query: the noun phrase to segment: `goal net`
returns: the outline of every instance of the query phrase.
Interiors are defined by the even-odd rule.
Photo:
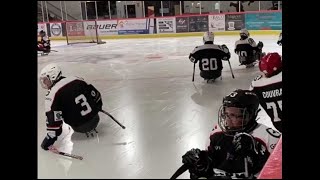
[[[65,23],[66,33],[67,45],[79,43],[92,43],[103,44],[107,42],[101,40],[101,37],[100,39],[96,26],[97,28],[97,22],[95,21],[69,21]]]

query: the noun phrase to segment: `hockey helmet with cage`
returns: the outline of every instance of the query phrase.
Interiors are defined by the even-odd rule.
[[[243,40],[247,39],[250,35],[247,29],[242,29],[241,28],[240,33],[241,40]]]
[[[40,37],[42,37],[46,36],[46,32],[43,30],[42,29],[39,33]]]
[[[276,52],[272,53],[268,53],[267,55],[263,56],[259,62],[259,67],[260,71],[264,73],[266,77],[270,77],[277,74],[282,71],[282,63],[281,56]]]
[[[219,111],[218,124],[222,131],[227,135],[234,135],[239,132],[246,132],[248,133],[254,129],[257,125],[256,118],[259,111],[259,100],[256,94],[248,90],[237,89],[228,95],[223,98],[223,104],[220,108]]]
[[[203,36],[203,43],[206,44],[208,42],[212,42],[212,45],[214,40],[214,36],[213,32],[207,31],[209,32],[205,32]]]
[[[51,64],[49,64],[42,69],[40,75],[40,83],[42,87],[42,88],[47,89],[51,89],[55,82],[59,80],[62,75],[62,72],[60,68],[57,64],[53,63]]]

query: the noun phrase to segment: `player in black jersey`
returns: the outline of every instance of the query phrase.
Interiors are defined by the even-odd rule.
[[[196,63],[199,61],[200,76],[209,82],[209,81],[213,81],[219,77],[221,76],[221,72],[223,68],[222,61],[222,60],[226,60],[226,61],[230,59],[230,54],[229,50],[226,45],[217,45],[213,43],[214,41],[214,34],[211,32],[205,32],[203,38],[204,45],[199,46],[195,47],[195,48],[191,54],[190,52],[189,58],[191,62]]]
[[[281,46],[282,46],[282,31],[279,36],[279,38],[277,42],[278,45]]]
[[[256,77],[251,83],[250,90],[256,93],[259,98],[260,104],[267,113],[269,117],[270,117],[275,128],[281,132],[282,132],[282,63],[281,56],[277,52],[273,53],[269,53],[260,60],[259,65],[260,70],[263,74]]]
[[[64,77],[59,66],[55,64],[50,64],[42,69],[40,76],[40,82],[42,87],[49,90],[45,98],[45,113],[47,118],[46,122],[47,128],[47,134],[40,146],[45,150],[52,148],[54,143],[62,132],[62,126],[64,122],[72,127],[75,132],[84,133],[88,134],[94,132],[100,120],[98,113],[102,108],[102,101],[100,93],[93,85],[86,83],[83,79],[76,77]]]
[[[39,42],[38,40],[37,51],[40,51],[47,54],[50,53],[51,47],[50,41],[45,31],[41,30],[39,33],[41,39],[40,40]]]
[[[255,62],[256,61],[260,59],[264,54],[262,53],[263,43],[259,41],[258,45],[251,37],[250,39],[250,35],[248,31],[249,30],[243,29],[240,31],[240,40],[237,40],[235,44],[235,52],[239,57],[239,59],[240,65],[244,65],[248,68],[253,67]]]

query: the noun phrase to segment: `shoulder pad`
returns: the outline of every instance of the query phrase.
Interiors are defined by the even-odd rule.
[[[272,136],[276,138],[280,138],[281,134],[281,133],[271,128],[267,128],[266,131]]]
[[[252,38],[248,38],[248,40],[249,44],[253,44],[255,42]]]

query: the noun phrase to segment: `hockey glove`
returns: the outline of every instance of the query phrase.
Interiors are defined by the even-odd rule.
[[[258,152],[256,146],[256,142],[254,138],[254,137],[247,133],[239,133],[234,136],[233,143],[235,152],[235,156],[238,157],[243,157],[250,156],[254,154],[258,154]]]
[[[197,179],[203,177],[208,177],[212,176],[213,172],[212,168],[210,168],[212,163],[212,160],[208,155],[207,151],[202,151],[199,149],[192,149],[186,153],[182,158],[183,159],[183,163],[187,165],[189,168],[190,178],[193,179]]]
[[[189,59],[192,63],[197,63],[197,60],[193,57],[191,53],[190,52]]]
[[[259,50],[263,50],[262,49],[264,45],[260,40],[257,45],[257,47]]]

